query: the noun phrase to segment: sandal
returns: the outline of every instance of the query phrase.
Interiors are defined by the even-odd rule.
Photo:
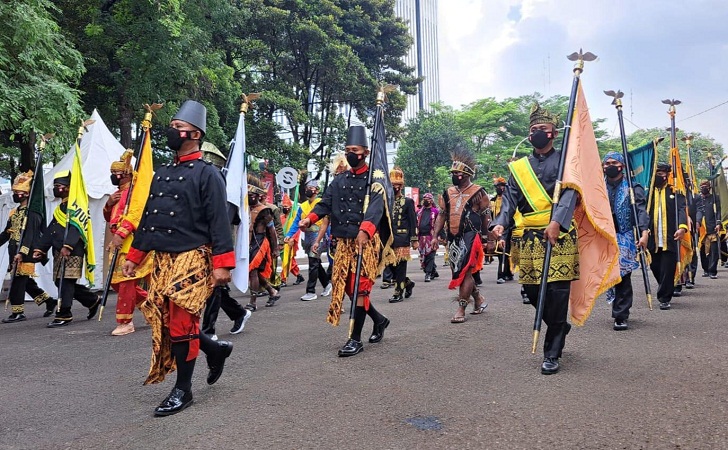
[[[276,296],[271,296],[264,306],[269,307],[270,307],[274,306],[276,301],[280,299],[280,295],[274,295]]]
[[[453,316],[451,319],[451,323],[457,324],[458,323],[464,323],[466,320],[465,316]]]
[[[255,304],[249,303],[248,303],[244,308],[252,312],[254,312],[257,310],[257,306]]]

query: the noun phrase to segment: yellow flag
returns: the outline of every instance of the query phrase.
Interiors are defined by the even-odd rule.
[[[602,167],[592,123],[580,81],[578,88],[576,102],[566,154],[566,162],[562,186],[574,189],[579,192],[580,200],[577,204],[573,217],[577,223],[580,279],[572,281],[569,306],[571,319],[574,324],[582,326],[589,316],[597,297],[620,281],[619,252],[610,204],[605,185]]]
[[[144,142],[140,154],[138,168],[134,175],[133,189],[129,201],[129,205],[128,210],[122,218],[122,223],[126,221],[136,230],[141,220],[144,209],[148,198],[154,171],[153,166],[151,140],[151,134],[148,128],[144,135]],[[125,240],[121,249],[121,253],[128,253],[134,236],[130,234]]]
[[[71,223],[66,226],[73,226],[78,230],[85,245],[86,267],[86,277],[90,284],[94,285],[94,276],[93,272],[96,265],[92,227],[89,211],[89,204],[87,192],[83,177],[81,159],[81,152],[79,144],[77,139],[75,148],[75,152],[73,165],[71,173],[71,181],[69,189],[68,208],[68,215]]]
[[[670,150],[669,163],[673,166],[671,171],[668,175],[668,182],[673,188],[674,192],[687,196],[686,183],[684,177],[683,167],[678,148],[675,147]],[[692,233],[688,229],[679,242],[679,260],[680,264],[676,267],[676,271],[674,277],[674,281],[677,286],[683,271],[691,261],[693,256]],[[686,216],[689,217],[689,212],[686,204]]]

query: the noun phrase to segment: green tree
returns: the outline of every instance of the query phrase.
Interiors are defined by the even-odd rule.
[[[448,151],[458,145],[469,147],[470,145],[466,137],[457,125],[456,113],[451,107],[435,104],[431,111],[420,111],[417,116],[407,123],[407,133],[402,140],[394,163],[403,169],[407,185],[420,188],[422,192],[440,193],[451,183],[448,171],[452,162]]]
[[[0,175],[14,177],[18,170],[27,170],[33,167],[33,152],[37,133],[56,133],[59,137],[49,149],[52,154],[52,148],[64,148],[75,137],[73,133],[83,115],[80,105],[78,83],[84,69],[81,55],[61,32],[53,17],[59,12],[52,2],[45,0],[4,0],[0,6],[0,71]]]

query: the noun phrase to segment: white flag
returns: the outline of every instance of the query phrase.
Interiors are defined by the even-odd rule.
[[[228,158],[226,179],[227,183],[227,200],[238,208],[238,213],[241,221],[237,230],[235,245],[236,268],[232,272],[232,281],[239,290],[245,293],[248,289],[249,283],[249,207],[247,197],[248,192],[247,181],[245,135],[244,114],[241,113],[231,151]]]

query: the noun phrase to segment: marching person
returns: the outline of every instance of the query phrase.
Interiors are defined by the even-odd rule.
[[[498,259],[497,284],[502,284],[508,281],[513,281],[514,278],[511,269],[511,263],[510,259],[511,247],[510,228],[501,239],[497,243],[496,251]],[[497,217],[501,209],[503,195],[506,189],[507,183],[505,178],[497,176],[494,180],[494,187],[496,195],[491,198],[492,217]]]
[[[510,176],[504,193],[500,212],[490,227],[496,237],[501,237],[505,229],[515,226],[514,216],[520,212],[523,222],[517,226],[523,231],[518,252],[519,279],[531,304],[537,308],[539,289],[542,277],[546,238],[553,244],[553,250],[549,270],[543,316],[547,329],[544,341],[544,358],[540,372],[545,375],[557,373],[566,337],[572,327],[567,321],[571,281],[579,278],[577,229],[571,224],[578,194],[572,189],[562,189],[558,204],[552,206],[552,199],[559,167],[560,155],[553,147],[557,134],[558,117],[536,104],[532,105],[530,117],[529,140],[534,148],[532,154],[509,164]]]
[[[103,209],[104,218],[109,224],[112,239],[109,249],[113,254],[114,250],[119,249],[118,257],[112,278],[111,286],[117,293],[116,316],[117,326],[110,334],[114,336],[123,336],[134,332],[133,316],[134,308],[147,298],[147,292],[139,286],[139,281],[148,277],[151,272],[152,257],[147,257],[136,271],[136,278],[128,278],[123,275],[122,268],[135,231],[138,225],[123,217],[126,205],[129,201],[130,188],[133,175],[133,169],[131,165],[132,151],[128,149],[121,157],[119,161],[114,161],[111,165],[111,183],[119,188],[110,196]]]
[[[450,323],[465,323],[465,311],[472,295],[473,307],[472,315],[482,314],[487,306],[484,296],[480,294],[473,275],[481,270],[484,258],[484,252],[481,240],[481,232],[490,204],[489,197],[483,188],[470,180],[475,176],[476,159],[466,148],[458,147],[451,152],[453,162],[450,170],[453,185],[444,192],[440,199],[440,214],[436,221],[434,234],[439,235],[447,222],[447,237],[450,267],[452,272],[452,280],[449,285],[449,289],[459,288],[458,309]],[[433,245],[437,250],[437,241]]]
[[[256,300],[262,287],[270,296],[265,306],[272,307],[280,297],[279,292],[271,285],[270,280],[273,273],[272,249],[277,248],[278,235],[274,221],[275,213],[273,207],[265,202],[267,193],[263,187],[263,183],[255,176],[248,174],[248,201],[250,208],[250,231],[249,266],[250,302],[244,307],[254,313],[257,309]]]
[[[100,305],[100,296],[91,292],[87,286],[78,284],[77,280],[81,278],[84,266],[85,246],[84,240],[77,228],[67,223],[67,213],[69,190],[71,179],[71,171],[61,171],[55,175],[53,185],[54,196],[63,200],[54,210],[53,218],[45,232],[37,238],[33,256],[35,260],[45,258],[49,249],[53,248],[53,277],[61,292],[60,307],[56,313],[54,320],[47,325],[48,329],[69,325],[73,319],[71,309],[74,298],[89,310],[87,316],[88,321],[95,316]],[[65,270],[63,280],[60,272],[62,260],[65,260]]]
[[[640,267],[637,258],[638,247],[646,251],[649,235],[649,217],[646,210],[646,198],[644,190],[640,184],[633,184],[634,199],[638,216],[636,224],[633,214],[629,190],[629,184],[624,172],[625,163],[623,154],[618,152],[608,152],[602,160],[608,196],[613,216],[620,255],[619,259],[621,282],[607,291],[607,300],[611,303],[614,322],[613,329],[619,331],[628,329],[628,320],[633,301],[631,274]],[[640,234],[639,240],[635,244],[633,228],[636,225]]]
[[[319,245],[317,251],[313,251],[313,246],[316,240],[321,224],[321,220],[313,222],[310,227],[303,229],[303,239],[302,246],[308,257],[309,271],[308,279],[306,287],[306,292],[301,298],[302,301],[311,301],[317,299],[316,290],[317,282],[320,282],[323,289],[322,296],[329,296],[331,293],[332,286],[328,275],[322,265],[321,258],[322,254],[325,249],[325,245]],[[299,230],[299,223],[308,216],[321,199],[318,198],[319,190],[318,180],[312,179],[306,183],[304,195],[307,199],[299,204],[299,208],[288,232],[285,237],[284,243],[290,243],[292,239]]]
[[[325,216],[329,216],[330,220],[332,238],[337,240],[332,280],[333,288],[327,321],[333,325],[338,325],[341,313],[344,293],[350,297],[354,295],[355,277],[357,256],[361,250],[362,258],[362,269],[359,280],[359,290],[355,299],[354,322],[350,337],[344,346],[337,352],[339,357],[355,356],[363,350],[361,334],[367,314],[371,317],[374,323],[373,331],[369,339],[370,344],[380,342],[390,321],[375,309],[370,298],[371,290],[380,265],[380,255],[382,244],[377,230],[385,210],[385,198],[380,190],[372,189],[368,206],[364,211],[364,200],[367,194],[367,182],[369,167],[366,162],[366,157],[370,153],[364,126],[351,126],[348,131],[346,143],[346,157],[351,169],[347,172],[335,177],[332,183],[327,189],[322,199],[299,225],[304,230]],[[387,174],[378,174],[380,178]]]
[[[295,276],[296,278],[292,285],[297,285],[305,281],[304,277],[300,274],[300,269],[297,263],[295,256],[298,250],[298,242],[300,234],[300,229],[285,245],[290,247],[290,254],[289,273]],[[290,198],[287,194],[283,194],[281,205],[281,216],[280,218],[281,222],[285,224],[291,212],[292,206],[293,206]],[[281,275],[281,281],[283,287],[287,285],[287,274],[283,273]],[[293,220],[292,218],[291,225],[292,227]]]
[[[158,168],[153,179],[144,213],[123,267],[125,277],[135,277],[137,268],[149,252],[154,251],[152,275],[147,299],[139,306],[152,330],[153,355],[146,384],[161,382],[173,370],[177,369],[177,380],[171,392],[154,411],[155,416],[166,416],[178,413],[192,404],[192,378],[196,359],[200,349],[206,354],[209,369],[207,384],[214,384],[222,373],[226,359],[232,352],[233,344],[226,341],[213,341],[208,335],[200,332],[200,315],[215,286],[223,286],[231,281],[230,270],[236,266],[227,208],[225,182],[219,171],[211,164],[203,161],[200,146],[206,130],[206,107],[195,101],[187,100],[171,121],[166,133],[168,147],[176,153],[174,162]]]
[[[683,195],[675,192],[667,182],[668,176],[672,169],[672,165],[658,162],[654,179],[654,188],[651,194],[650,227],[651,238],[647,241],[652,260],[650,266],[653,273],[659,284],[657,295],[661,310],[669,310],[675,287],[675,273],[679,257],[679,241],[688,229],[686,213],[686,201]]]
[[[720,254],[719,243],[719,237],[722,227],[720,219],[721,215],[720,201],[716,197],[711,191],[711,183],[707,180],[703,180],[700,185],[701,192],[696,220],[697,226],[701,228],[700,253],[701,266],[704,272],[704,276],[708,276],[712,279],[718,279],[717,270]]]
[[[429,282],[439,276],[436,269],[435,257],[436,253],[433,243],[437,241],[437,237],[434,233],[436,220],[439,214],[439,210],[434,204],[434,197],[430,192],[423,195],[423,203],[422,207],[417,213],[417,227],[418,247],[421,267],[425,273],[425,282]]]
[[[411,260],[410,249],[418,250],[418,243],[416,229],[416,215],[414,201],[404,195],[404,174],[401,168],[395,167],[390,172],[390,179],[394,193],[394,203],[392,215],[392,221],[394,241],[392,245],[396,256],[396,262],[390,265],[395,281],[395,290],[393,296],[389,299],[390,303],[402,302],[403,298],[411,297],[415,283],[406,276],[407,268],[407,261]]]
[[[6,227],[0,235],[0,245],[8,244],[8,253],[10,258],[9,273],[15,265],[15,273],[8,297],[11,305],[11,313],[9,317],[2,319],[2,323],[13,323],[26,320],[24,305],[25,293],[29,294],[37,305],[45,304],[45,311],[42,317],[48,317],[52,314],[58,302],[39,287],[33,278],[36,276],[35,269],[36,262],[31,253],[33,246],[33,241],[45,231],[46,225],[40,214],[28,208],[29,196],[33,178],[33,171],[28,171],[17,176],[11,187],[13,194],[13,201],[19,204],[17,208],[11,211]],[[25,227],[22,244],[20,240],[24,225]]]

